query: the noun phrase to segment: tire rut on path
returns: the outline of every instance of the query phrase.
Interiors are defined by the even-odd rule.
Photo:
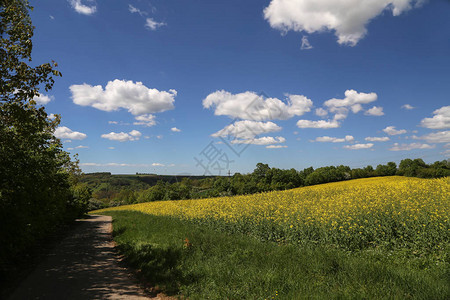
[[[86,219],[76,221],[81,224],[72,231],[70,235],[64,239],[53,249],[45,260],[37,266],[35,270],[21,283],[9,299],[159,299],[147,296],[125,268],[120,266],[119,261],[114,250],[111,234],[112,225],[110,216],[91,215]]]

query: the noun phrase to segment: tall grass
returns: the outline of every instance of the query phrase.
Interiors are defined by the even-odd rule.
[[[261,242],[244,234],[219,232],[211,228],[168,216],[157,216],[128,211],[110,211],[106,213],[113,217],[114,238],[120,250],[127,258],[128,262],[140,271],[153,286],[157,286],[169,295],[181,295],[190,299],[448,299],[450,295],[449,285],[450,273],[445,264],[429,264],[429,258],[415,258],[414,262],[395,251],[389,252],[379,249],[351,252],[340,249],[330,249],[323,246],[282,245],[271,242]]]

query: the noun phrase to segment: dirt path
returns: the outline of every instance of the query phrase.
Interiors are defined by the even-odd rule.
[[[111,217],[105,216],[92,215],[88,219],[76,221],[81,223],[75,230],[50,252],[49,256],[22,282],[9,299],[150,299],[132,278],[125,268],[120,266],[111,238]]]

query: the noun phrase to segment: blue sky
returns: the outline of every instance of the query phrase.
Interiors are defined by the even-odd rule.
[[[442,0],[429,1],[403,0],[351,0],[338,3],[332,0],[199,1],[97,0],[32,0],[34,10],[31,15],[36,28],[33,40],[33,63],[37,64],[55,60],[63,76],[57,79],[53,89],[36,100],[50,113],[62,115],[62,122],[56,133],[67,151],[78,154],[83,172],[109,171],[113,173],[202,174],[224,174],[228,171],[245,173],[252,171],[259,161],[275,167],[299,169],[342,164],[357,167],[419,157],[430,163],[450,157],[450,2]]]

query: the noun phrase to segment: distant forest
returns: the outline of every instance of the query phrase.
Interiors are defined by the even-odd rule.
[[[343,165],[322,167],[315,169],[311,167],[298,171],[293,168],[286,170],[275,168],[271,168],[268,164],[258,163],[252,173],[246,174],[236,173],[232,176],[167,176],[151,174],[121,175],[111,175],[111,173],[95,173],[85,174],[80,181],[92,191],[92,197],[89,202],[89,210],[101,208],[152,201],[193,199],[248,194],[278,190],[283,190],[312,185],[361,178],[398,175],[402,176],[426,178],[436,178],[450,176],[450,160],[437,161],[432,164],[427,164],[421,159],[403,159],[398,166],[395,162],[389,162],[385,165],[380,164],[375,169],[370,165],[364,168],[351,168]]]

